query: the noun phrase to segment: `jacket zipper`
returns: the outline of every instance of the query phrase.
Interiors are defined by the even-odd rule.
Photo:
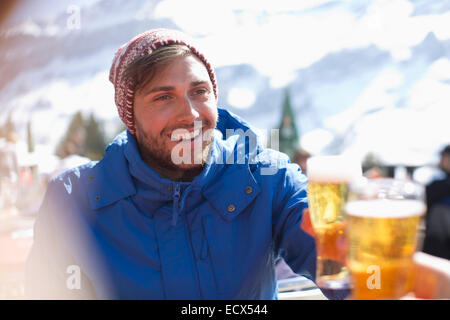
[[[179,212],[180,202],[180,184],[175,184],[174,188],[173,203],[173,209],[172,222],[172,226],[174,226],[176,225]]]
[[[181,188],[180,184],[175,184],[174,186],[173,203],[173,207],[172,226],[176,226],[178,214],[179,214],[179,210],[182,203],[180,203],[181,193]],[[195,259],[195,252],[193,248],[190,230],[191,229],[187,220],[185,220],[185,223],[188,228],[188,230],[186,230],[189,241],[189,245],[191,250],[191,252],[194,256],[194,261]],[[195,264],[193,267],[196,272],[197,288],[200,298],[200,299],[204,299],[204,298],[201,291],[201,286],[198,272],[198,268]],[[185,198],[188,191],[189,190],[185,190]],[[186,216],[183,217],[186,219]]]

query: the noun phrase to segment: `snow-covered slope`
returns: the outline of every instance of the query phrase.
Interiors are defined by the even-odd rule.
[[[115,132],[119,124],[108,74],[114,52],[119,46],[140,32],[156,27],[177,28],[188,32],[197,38],[215,65],[219,83],[219,104],[244,117],[257,128],[268,130],[278,125],[285,86],[289,87],[304,147],[315,153],[351,152],[362,158],[368,152],[374,153],[389,164],[428,164],[436,160],[436,153],[443,144],[450,143],[450,129],[448,125],[450,101],[450,1],[303,1],[293,7],[292,2],[261,1],[257,9],[242,1],[213,2],[204,0],[190,1],[87,0],[73,1],[27,0],[18,6],[0,31],[0,124],[11,112],[24,138],[25,123],[32,118],[36,144],[56,145],[66,128],[72,114],[79,110],[92,112],[105,121],[107,133]]]

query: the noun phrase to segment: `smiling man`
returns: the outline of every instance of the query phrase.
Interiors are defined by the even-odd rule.
[[[181,45],[162,46],[154,51],[152,55],[145,55],[137,59],[128,66],[125,71],[125,77],[134,80],[135,84],[134,108],[133,112],[137,139],[140,153],[144,161],[162,176],[172,180],[190,180],[200,173],[208,155],[212,141],[211,132],[216,126],[218,116],[214,89],[208,72],[203,62],[185,46]],[[177,161],[178,157],[185,161]]]
[[[115,100],[120,117],[128,128],[107,147],[104,159],[65,172],[50,183],[35,224],[35,239],[27,267],[27,295],[34,298],[86,299],[277,299],[275,260],[281,256],[296,273],[314,279],[316,256],[314,239],[300,228],[303,210],[307,207],[306,178],[297,165],[290,163],[285,155],[258,145],[256,134],[244,120],[217,106],[218,90],[214,71],[210,63],[187,36],[175,30],[155,29],[140,34],[117,50],[111,69],[110,79],[115,89]]]

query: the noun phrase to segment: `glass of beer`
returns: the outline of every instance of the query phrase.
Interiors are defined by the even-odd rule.
[[[340,290],[341,289],[348,289],[350,285],[349,274],[345,261],[346,257],[344,209],[347,193],[349,183],[362,176],[362,169],[359,161],[345,156],[316,156],[308,159],[307,164],[308,186],[308,197],[311,222],[315,232],[316,249],[317,253],[316,282],[317,286],[321,288]]]
[[[381,179],[366,179],[350,186],[347,203],[345,207],[347,226],[348,255],[347,262],[351,274],[352,288],[351,298],[361,300],[390,299],[397,299],[412,291],[414,284],[414,271],[413,256],[418,244],[419,226],[426,209],[423,186],[411,181],[383,178]]]

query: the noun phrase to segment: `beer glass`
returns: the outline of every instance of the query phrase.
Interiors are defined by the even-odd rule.
[[[347,195],[348,184],[354,180],[362,176],[362,172],[360,163],[354,159],[342,156],[316,156],[308,159],[307,164],[308,186],[308,197],[311,222],[315,232],[315,236],[317,256],[316,281],[317,286],[328,289],[346,289],[350,286],[348,269],[345,264],[345,234],[344,207]]]
[[[426,209],[423,186],[413,182],[386,178],[381,179],[366,179],[350,186],[347,203],[345,209],[347,225],[348,255],[347,263],[350,270],[353,287],[351,297],[353,299],[373,300],[378,299],[397,299],[412,291],[414,283],[414,272],[413,255],[417,247],[419,226]]]

